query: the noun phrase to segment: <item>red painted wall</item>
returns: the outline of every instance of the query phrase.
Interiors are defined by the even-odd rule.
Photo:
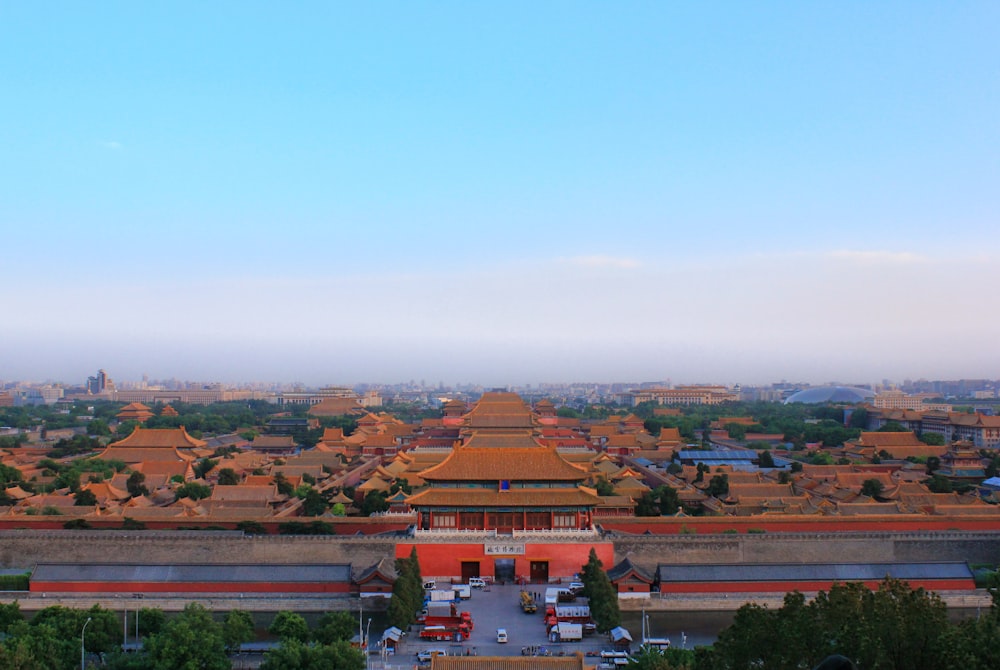
[[[348,516],[344,522],[323,518],[324,522],[331,523],[337,535],[354,535],[360,532],[366,535],[405,530],[410,524],[406,522],[369,523],[367,519],[350,520]],[[148,530],[213,529],[238,530],[236,522],[227,522],[223,523],[186,518],[180,518],[175,520],[149,521],[144,523]],[[65,523],[73,517],[45,517],[40,520],[25,518],[0,519],[0,530],[21,529],[39,529],[54,530],[63,529]],[[316,519],[308,517],[294,517],[261,522],[268,534],[278,534],[278,527],[281,523],[290,522],[308,523]],[[92,529],[122,529],[121,519],[106,520],[87,518]]]
[[[50,582],[31,580],[30,585],[30,592],[59,592],[104,593],[126,592],[131,593],[189,593],[348,593],[351,589],[350,584],[325,582],[313,583],[262,583],[258,582],[232,583],[173,583],[151,582]]]
[[[860,516],[855,518],[790,516],[785,518],[769,517],[695,517],[645,518],[627,519],[602,516],[598,521],[603,529],[639,535],[648,531],[655,535],[669,535],[689,532],[704,534],[720,533],[733,530],[742,534],[752,529],[771,533],[794,532],[848,532],[871,531],[881,532],[902,531],[908,532],[965,530],[970,531],[1000,531],[1000,519],[971,519],[967,517],[893,516]]]
[[[614,550],[612,542],[580,543],[529,543],[525,544],[525,554],[509,556],[486,556],[483,543],[401,543],[396,545],[396,558],[409,557],[412,547],[416,547],[422,575],[429,576],[458,578],[462,575],[461,565],[463,561],[478,561],[480,565],[480,575],[494,576],[494,558],[515,559],[515,574],[527,578],[530,574],[530,561],[549,561],[549,580],[561,579],[570,580],[588,560],[590,549],[594,548],[605,569],[610,569],[614,564]]]

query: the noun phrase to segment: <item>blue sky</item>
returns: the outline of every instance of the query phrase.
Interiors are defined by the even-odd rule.
[[[81,379],[101,366],[114,376],[342,383],[420,378],[502,384],[545,381],[647,379],[760,383],[784,378],[816,381],[922,377],[1000,377],[995,283],[1000,253],[1000,6],[992,2],[566,3],[8,3],[0,3],[0,253],[7,282],[0,379]]]

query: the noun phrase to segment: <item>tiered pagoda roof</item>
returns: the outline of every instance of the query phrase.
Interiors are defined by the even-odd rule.
[[[152,429],[137,427],[130,435],[123,439],[110,444],[100,455],[101,459],[117,459],[129,464],[151,461],[194,461],[196,456],[189,450],[205,447],[206,442],[189,435],[184,428]]]

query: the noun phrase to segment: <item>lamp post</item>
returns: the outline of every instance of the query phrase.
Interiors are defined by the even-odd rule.
[[[369,664],[370,656],[368,648],[368,643],[370,628],[370,626],[372,619],[370,616],[367,621],[364,637],[362,641],[362,650],[365,655],[365,667],[369,669]]]
[[[81,670],[85,670],[85,631],[88,624],[92,621],[92,617],[88,617],[82,628],[81,633],[81,665],[80,663]]]

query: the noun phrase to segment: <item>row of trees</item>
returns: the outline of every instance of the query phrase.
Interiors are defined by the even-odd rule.
[[[238,610],[229,611],[220,622],[199,604],[190,604],[180,613],[168,619],[161,609],[145,608],[138,611],[138,631],[143,643],[139,653],[125,654],[121,650],[123,632],[116,613],[98,606],[83,611],[57,606],[41,610],[28,622],[16,603],[0,605],[0,668],[15,668],[19,670],[69,670],[79,667],[81,634],[86,624],[85,647],[87,654],[100,654],[103,659],[101,666],[110,670],[174,670],[178,668],[197,668],[201,670],[228,670],[231,666],[230,657],[244,643],[255,639],[254,620],[249,612]],[[279,645],[265,654],[262,670],[361,670],[365,665],[363,653],[349,644],[358,629],[358,622],[350,612],[327,612],[312,630],[300,614],[284,611],[275,616],[267,631],[281,639]]]
[[[390,624],[399,628],[405,630],[416,621],[417,614],[423,605],[424,597],[423,581],[419,561],[415,547],[413,547],[409,557],[396,560],[395,567],[397,575],[388,609],[388,619]]]
[[[912,589],[904,582],[886,578],[874,592],[860,583],[837,584],[808,603],[802,593],[788,593],[781,608],[773,610],[754,604],[744,605],[736,614],[733,624],[721,633],[713,647],[700,647],[686,656],[647,651],[636,656],[630,667],[645,670],[801,670],[817,667],[832,656],[842,656],[864,670],[911,670],[917,668],[933,668],[941,670],[991,670],[1000,667],[1000,619],[996,603],[990,611],[977,618],[951,624],[945,605],[936,594],[920,589]]]
[[[618,594],[603,567],[603,563],[597,555],[595,549],[591,548],[588,558],[588,562],[582,567],[581,576],[581,581],[584,585],[582,595],[587,598],[593,620],[599,632],[605,633],[621,624],[621,616],[618,601]]]

